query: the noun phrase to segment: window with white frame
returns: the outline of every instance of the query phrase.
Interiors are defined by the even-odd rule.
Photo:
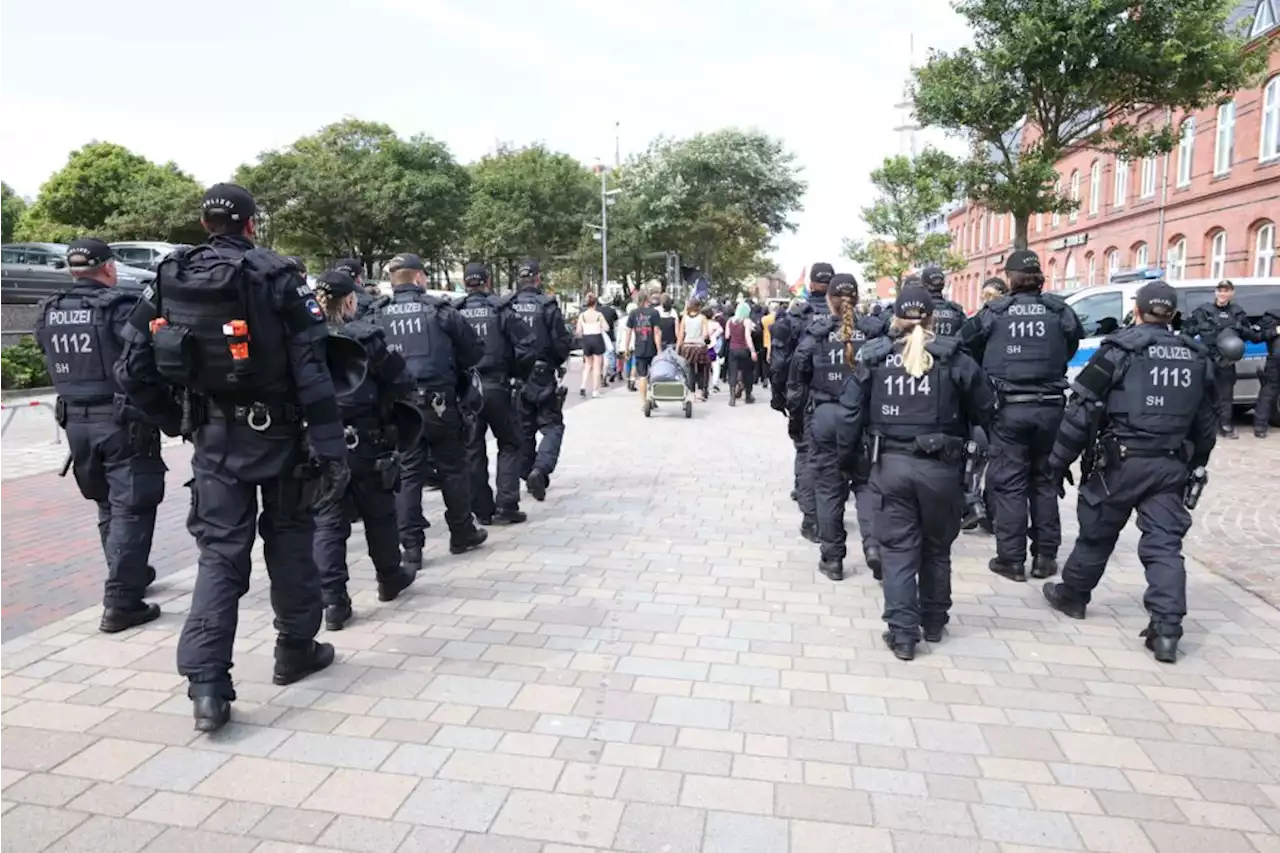
[[[1156,177],[1156,161],[1154,156],[1148,156],[1142,160],[1140,193],[1142,198],[1149,198],[1153,197],[1155,193]]]
[[[1075,287],[1078,284],[1077,279],[1077,265],[1074,253],[1068,255],[1064,269],[1064,287],[1069,288]]]
[[[979,228],[978,249],[981,251],[987,246],[987,227],[989,219],[989,215],[983,215],[979,223]]]
[[[1166,276],[1169,281],[1175,281],[1184,279],[1186,270],[1186,239],[1179,238],[1169,246],[1167,254],[1167,269]]]
[[[1217,112],[1217,124],[1215,140],[1214,174],[1220,176],[1229,173],[1233,158],[1234,130],[1236,113],[1234,101],[1229,101],[1220,105]]]
[[[1210,248],[1210,262],[1209,277],[1213,279],[1220,279],[1226,277],[1227,247],[1227,234],[1225,230],[1218,230],[1212,237]]]
[[[1195,122],[1194,117],[1188,117],[1182,124],[1178,150],[1177,181],[1177,187],[1185,187],[1190,185],[1192,179],[1194,154],[1195,130]]]
[[[1146,243],[1138,243],[1134,249],[1134,268],[1141,270],[1149,267],[1149,249]]]
[[[1119,250],[1112,250],[1107,257],[1107,269],[1108,281],[1119,271],[1120,265],[1120,254]]]
[[[1077,170],[1072,172],[1071,179],[1071,198],[1077,205],[1071,212],[1069,216],[1069,221],[1073,223],[1078,220],[1081,182],[1080,172]]]
[[[1257,277],[1271,276],[1272,272],[1276,250],[1276,228],[1273,222],[1265,222],[1257,229],[1255,243],[1255,257],[1253,275]]]
[[[1037,213],[1036,224],[1036,228],[1037,234],[1043,230],[1043,213]]]
[[[1086,286],[1094,286],[1096,273],[1096,259],[1093,253],[1089,253],[1086,258],[1087,278],[1085,282]]]
[[[1255,12],[1253,24],[1250,34],[1250,38],[1255,38],[1259,36],[1276,25],[1277,21],[1274,13],[1269,4],[1268,0],[1260,0],[1255,5]]]
[[[1280,74],[1268,80],[1263,90],[1259,163],[1280,157]]]
[[[1101,188],[1101,166],[1099,161],[1095,160],[1091,165],[1090,180],[1090,188],[1089,215],[1096,215],[1099,211]]]
[[[997,230],[996,245],[1003,245],[1004,241],[1005,222],[1006,218],[1002,215],[996,217],[996,226]]]
[[[1060,213],[1056,210],[1051,213],[1051,227],[1055,228],[1060,225]],[[1061,192],[1061,181],[1059,180],[1054,183],[1054,194],[1056,198]]]
[[[1114,164],[1115,169],[1113,195],[1113,206],[1117,208],[1123,208],[1126,202],[1128,182],[1129,164],[1126,160],[1117,157]]]

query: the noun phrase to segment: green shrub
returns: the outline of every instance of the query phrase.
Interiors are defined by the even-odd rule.
[[[4,349],[0,356],[0,387],[6,390],[48,387],[52,384],[46,368],[43,354],[33,336],[24,336],[17,345]]]

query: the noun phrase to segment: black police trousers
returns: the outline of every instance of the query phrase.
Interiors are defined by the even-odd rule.
[[[440,479],[440,488],[444,502],[446,523],[451,534],[458,535],[470,528],[472,523],[470,478],[467,470],[465,428],[454,389],[425,392],[424,403],[419,405],[424,424],[419,445],[402,454],[400,485],[395,497],[400,543],[407,548],[421,548],[425,540],[424,532],[428,525],[422,511],[422,492],[428,471],[425,457],[429,449]],[[439,415],[431,404],[434,399],[443,407]]]
[[[137,422],[118,423],[114,406],[82,407],[70,404],[65,429],[72,458],[75,479],[82,496],[97,503],[98,527],[108,571],[104,587],[103,606],[113,608],[134,608],[142,601],[149,579],[148,567],[158,506],[163,498],[166,467],[161,458],[159,432],[153,425]]]
[[[990,455],[986,477],[986,485],[994,515],[997,556],[1001,562],[1017,565],[1026,562],[1028,532],[1032,543],[1033,556],[1056,558],[1061,542],[1061,529],[1058,505],[1057,483],[1051,475],[1048,462],[1063,415],[1062,404],[1015,403],[1003,407],[998,411],[990,433]]]
[[[804,522],[811,525],[817,525],[817,514],[815,488],[812,468],[810,464],[810,455],[812,443],[812,417],[806,413],[800,439],[792,439],[795,451],[794,472],[797,501]]]
[[[367,547],[377,577],[394,577],[400,570],[400,554],[394,484],[385,481],[383,472],[378,470],[379,456],[361,446],[348,455],[351,479],[343,498],[315,515],[314,557],[320,576],[323,602],[326,606],[349,602],[348,589],[347,542],[351,534],[353,521],[362,519]]]
[[[920,628],[940,628],[948,622],[951,603],[951,547],[959,532],[964,499],[961,465],[932,457],[885,451],[873,469],[870,482],[879,506],[875,528],[882,554],[883,570],[884,618],[895,640],[918,641]]]
[[[1237,379],[1237,369],[1235,363],[1230,363],[1224,366],[1219,361],[1216,365],[1214,379],[1217,396],[1218,417],[1220,430],[1226,430],[1232,427],[1234,416],[1234,390]]]
[[[535,469],[548,476],[554,472],[559,459],[565,431],[563,416],[563,397],[558,394],[558,385],[554,371],[549,370],[541,375],[536,374],[526,382],[520,397],[520,414],[522,429],[520,477],[525,480]],[[537,436],[540,432],[542,437],[540,443]]]
[[[846,541],[845,510],[852,478],[856,502],[856,513],[864,550],[876,544],[872,532],[873,494],[863,469],[860,447],[854,446],[850,440],[856,429],[848,410],[834,402],[821,402],[810,413],[811,437],[808,460],[811,476],[821,560],[843,560],[847,554]]]
[[[1266,430],[1270,418],[1276,415],[1277,400],[1280,396],[1280,354],[1268,356],[1262,373],[1259,378],[1260,382],[1260,387],[1254,411],[1254,428],[1260,430]]]
[[[474,421],[468,442],[467,457],[471,479],[471,507],[476,516],[490,517],[498,510],[518,510],[521,469],[521,426],[512,403],[511,389],[506,377],[482,377],[484,404]],[[496,492],[490,488],[486,436],[491,429],[497,443]]]
[[[192,462],[191,499],[187,525],[199,549],[197,577],[190,610],[177,647],[178,672],[190,679],[189,696],[211,695],[234,699],[230,674],[240,598],[250,589],[251,553],[257,533],[261,535],[277,632],[284,642],[306,642],[317,636],[322,616],[320,581],[313,554],[314,518],[306,503],[307,484],[296,475],[294,467],[305,459],[304,440],[298,425],[281,425],[259,432],[242,423],[214,419],[195,432]]]
[[[1144,567],[1148,588],[1143,600],[1159,635],[1181,637],[1181,622],[1186,612],[1186,575],[1181,542],[1191,526],[1191,515],[1182,502],[1189,466],[1178,458],[1130,457],[1102,472],[1095,472],[1080,486],[1077,512],[1080,530],[1074,547],[1062,570],[1063,594],[1086,605],[1104,573],[1105,567],[1131,514],[1136,512],[1140,536],[1137,553]]]

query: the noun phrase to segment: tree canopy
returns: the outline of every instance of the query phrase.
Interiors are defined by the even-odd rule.
[[[0,208],[2,208],[2,242],[11,242],[18,222],[27,207],[25,200],[16,194],[8,184],[0,182]]]
[[[872,280],[888,277],[900,285],[904,275],[910,268],[934,264],[949,270],[961,269],[965,260],[950,250],[951,239],[949,233],[921,233],[921,223],[928,217],[939,213],[945,204],[956,197],[959,184],[958,165],[952,157],[928,147],[915,160],[902,156],[888,157],[870,176],[878,194],[873,204],[862,209],[862,218],[871,237],[867,241],[846,240],[845,255],[861,265],[865,277]]]
[[[1025,249],[1029,216],[1036,212],[1068,212],[1078,204],[1057,188],[1056,161],[1077,146],[1134,158],[1172,150],[1177,130],[1166,125],[1163,108],[1192,109],[1201,108],[1249,84],[1267,64],[1266,45],[1247,48],[1245,34],[1227,27],[1233,0],[1051,0],[957,0],[955,7],[973,29],[974,45],[951,52],[933,52],[926,64],[914,72],[913,96],[916,119],[966,137],[972,145],[961,176],[965,194],[993,211],[1015,215],[1015,246]]]

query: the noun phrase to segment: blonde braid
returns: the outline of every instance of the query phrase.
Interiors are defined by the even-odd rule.
[[[849,297],[841,297],[840,313],[841,323],[840,336],[844,343],[845,365],[852,366],[854,359],[854,322],[855,318],[854,309],[854,300]]]
[[[320,288],[315,291],[316,299],[326,315],[326,322],[333,324],[343,324],[346,320],[343,310],[343,304],[345,300],[345,296],[341,298],[334,298],[325,288]]]

